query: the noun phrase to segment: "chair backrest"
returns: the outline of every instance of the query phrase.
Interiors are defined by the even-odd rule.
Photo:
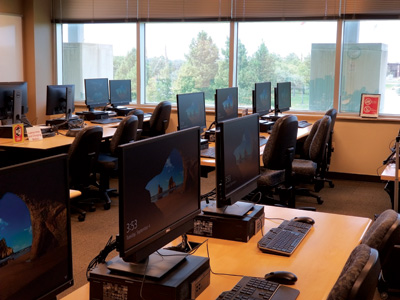
[[[138,119],[138,129],[142,129],[143,127],[144,114],[143,110],[137,109],[135,109],[133,110],[127,114],[130,115],[135,115]]]
[[[365,244],[372,248],[377,249],[379,253],[383,276],[384,276],[386,282],[393,283],[397,285],[400,279],[400,275],[398,270],[400,266],[400,215],[395,211],[391,209],[382,212],[367,231],[362,240],[362,244]]]
[[[164,134],[169,124],[172,106],[170,101],[161,101],[155,108],[153,112],[149,122],[150,128],[151,133],[154,135]]]
[[[333,108],[331,108],[324,114],[331,117],[330,134],[328,139],[327,160],[327,167],[329,167],[330,162],[332,153],[333,151],[332,140],[333,136],[334,128],[335,123],[337,114],[337,110]]]
[[[139,118],[134,115],[129,115],[124,118],[119,124],[116,131],[113,136],[110,142],[110,152],[114,157],[116,154],[116,150],[118,146],[124,144],[129,143],[136,140],[137,131],[138,127],[138,119]]]
[[[325,115],[321,120],[315,133],[312,139],[309,149],[309,158],[318,164],[323,164],[326,160],[326,149],[328,141],[331,119],[329,116]]]
[[[264,167],[273,170],[285,170],[292,162],[294,157],[294,153],[296,146],[297,139],[298,121],[296,116],[292,115],[285,115],[277,120],[274,125],[271,133],[263,153],[263,161]]]
[[[310,159],[310,147],[314,137],[317,131],[322,119],[319,119],[313,124],[311,129],[310,132],[306,138],[306,139],[303,144],[303,147],[301,155],[302,155],[302,158],[306,159]]]
[[[339,277],[327,298],[327,300],[372,300],[376,289],[380,272],[380,265],[378,251],[364,244],[360,244],[351,253]]]
[[[92,126],[84,128],[79,131],[70,147],[68,152],[69,164],[70,188],[76,187],[89,185],[91,181],[91,177],[94,170],[94,167],[98,157],[103,131],[102,127],[98,126]]]

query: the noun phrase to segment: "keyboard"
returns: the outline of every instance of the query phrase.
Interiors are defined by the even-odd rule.
[[[91,121],[91,123],[96,124],[103,124],[118,123],[122,121],[122,119],[120,118],[108,118],[104,119],[96,119]]]
[[[215,147],[210,147],[206,149],[202,149],[200,155],[202,157],[210,158],[214,158],[215,160]],[[260,147],[267,143],[268,139],[260,137],[259,139],[259,143]]]
[[[308,233],[311,229],[312,225],[307,223],[292,221],[284,220],[278,228],[272,228],[260,239],[258,243],[258,247],[262,252],[281,255],[290,256],[295,250],[300,243]]]
[[[208,147],[210,148],[202,149],[200,155],[202,157],[211,158],[215,158],[215,147]]]
[[[303,120],[302,121],[298,121],[298,128],[304,128],[309,126],[313,124],[306,122],[308,121]]]
[[[220,294],[216,300],[243,300],[241,299],[254,300],[260,299],[267,300],[295,300],[298,296],[300,292],[298,290],[270,281],[261,278],[244,276],[230,291],[226,291]]]

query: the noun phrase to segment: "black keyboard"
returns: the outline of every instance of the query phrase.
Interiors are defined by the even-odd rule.
[[[260,278],[254,277],[250,277],[244,276],[230,291],[226,291],[220,294],[216,300],[255,300],[259,299],[268,300],[268,299],[275,300],[295,300],[299,294],[298,290],[285,286],[283,286],[277,283]]]
[[[210,148],[202,149],[200,155],[202,157],[212,158],[215,158],[215,147],[208,147]]]
[[[303,120],[301,121],[299,121],[298,124],[298,128],[304,128],[309,126],[313,124],[306,122],[308,121]]]
[[[121,122],[122,119],[120,118],[108,118],[104,119],[96,119],[91,121],[91,123],[96,124],[104,124],[117,123]]]
[[[294,252],[297,247],[311,229],[312,225],[307,223],[292,221],[284,220],[279,227],[270,229],[268,233],[263,236],[258,243],[259,249],[264,252],[274,254],[289,256]]]

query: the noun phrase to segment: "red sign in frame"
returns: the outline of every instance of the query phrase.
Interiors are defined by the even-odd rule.
[[[361,97],[360,116],[362,117],[366,117],[377,118],[379,114],[379,106],[381,94],[362,94]]]

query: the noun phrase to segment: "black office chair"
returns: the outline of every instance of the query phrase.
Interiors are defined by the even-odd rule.
[[[334,286],[328,295],[327,300],[372,300],[377,286],[380,269],[380,265],[378,251],[364,244],[360,244],[354,249],[350,255],[341,273]]]
[[[72,208],[80,214],[78,218],[81,222],[85,219],[86,211],[77,206],[82,203],[86,204],[93,205],[93,201],[86,201],[91,199],[90,186],[96,186],[95,169],[95,165],[98,157],[103,131],[102,127],[98,126],[91,126],[81,129],[78,133],[70,147],[68,152],[69,164],[69,176],[70,188],[81,191],[82,195],[76,199],[72,199]]]
[[[334,152],[334,149],[332,143],[333,139],[334,127],[336,119],[337,113],[336,109],[333,108],[328,110],[325,114],[331,117],[330,133],[329,135],[327,147],[326,167],[325,175],[329,170],[329,169],[331,161],[332,152]],[[328,183],[329,187],[333,188],[334,187],[334,183],[330,179],[324,178],[324,181]]]
[[[110,189],[109,185],[110,177],[115,174],[118,168],[117,149],[118,145],[126,144],[132,142],[136,140],[138,123],[138,118],[134,115],[127,115],[119,124],[116,131],[111,139],[108,147],[107,152],[100,152],[97,162],[96,169],[97,172],[100,173],[99,184],[99,189],[102,196],[105,202],[104,206],[105,210],[110,208],[111,202],[109,194],[116,191],[114,189]]]
[[[395,211],[390,208],[379,215],[378,217],[367,231],[362,240],[362,244],[366,244],[370,247],[378,250],[382,269],[378,284],[378,289],[381,294],[382,299],[386,299],[389,293],[399,293],[400,291],[400,242],[400,215]]]
[[[292,168],[291,168],[296,146],[298,123],[297,117],[293,115],[285,115],[276,121],[264,150],[262,159],[263,161],[263,166],[261,169],[261,175],[258,181],[258,188],[261,192],[263,196],[262,202],[269,204],[274,204],[272,193],[276,187],[280,195],[280,202],[281,202],[290,207],[295,207],[294,196],[292,192]]]
[[[143,110],[137,109],[135,109],[128,113],[128,115],[135,115],[138,119],[137,134],[135,140],[140,140],[142,131],[143,130],[143,126],[144,114]]]
[[[141,139],[160,135],[165,134],[168,127],[171,113],[171,109],[172,107],[171,102],[167,101],[161,101],[155,108],[153,112],[149,122],[143,122],[143,130],[141,135]]]
[[[324,185],[326,157],[326,151],[329,135],[331,121],[330,117],[325,115],[323,118],[315,122],[303,146],[302,158],[294,159],[292,164],[295,180],[296,190],[296,194],[310,196],[317,199],[318,204],[324,203],[320,196],[312,192],[307,188],[300,188],[296,186],[302,182],[314,184],[314,191],[319,192]]]

